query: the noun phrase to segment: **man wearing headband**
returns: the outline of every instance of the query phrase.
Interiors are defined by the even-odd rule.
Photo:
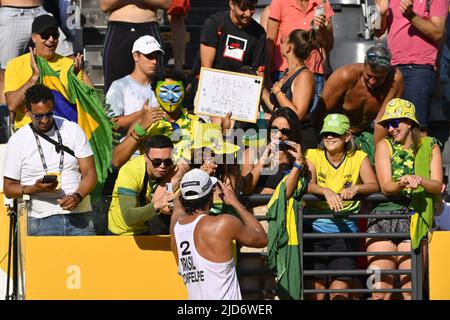
[[[387,43],[392,53],[392,64],[398,67],[403,74],[405,86],[402,98],[412,102],[416,107],[416,112],[422,131],[426,132],[428,128],[429,109],[435,85],[435,73],[437,66],[436,62],[441,41],[445,36],[445,23],[449,8],[449,0],[423,0],[419,1],[407,0],[376,0],[375,2],[381,14],[381,29],[376,31],[375,35],[381,37],[387,29]]]
[[[200,123],[199,117],[188,113],[183,107],[185,91],[184,78],[179,72],[172,70],[167,70],[165,74],[153,79],[152,83],[152,87],[155,92],[156,99],[163,112],[160,114],[155,115],[154,108],[146,108],[140,118],[130,127],[127,137],[118,145],[114,149],[112,163],[114,167],[118,168],[128,161],[135,151],[139,149],[142,142],[148,138],[157,135],[164,135],[171,138],[174,143],[174,160],[178,160],[182,151],[193,135],[195,126]]]
[[[239,201],[234,192],[215,178],[208,175],[204,170],[194,169],[185,174],[180,183],[180,201],[176,200],[170,226],[172,250],[178,265],[178,270],[187,288],[189,300],[242,300],[235,264],[233,250],[235,241],[245,246],[259,248],[265,247],[267,243],[267,236],[265,230],[257,220]],[[238,214],[240,218],[227,214],[216,216],[210,215],[210,210],[213,203],[213,194],[216,187],[220,188],[224,203],[233,207]]]
[[[319,129],[323,123],[324,117],[330,113],[343,113],[350,119],[350,130],[356,141],[369,156],[372,164],[374,160],[374,145],[373,140],[378,141],[387,135],[387,131],[381,126],[375,123],[373,136],[372,122],[383,114],[387,102],[393,98],[401,96],[403,89],[403,78],[401,72],[390,64],[391,59],[389,50],[382,46],[371,46],[366,53],[364,63],[349,64],[341,67],[331,74],[326,83],[313,117],[315,127]]]

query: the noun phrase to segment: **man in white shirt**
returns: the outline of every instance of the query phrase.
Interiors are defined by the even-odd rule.
[[[92,219],[92,211],[89,194],[95,187],[97,179],[92,150],[82,129],[75,123],[62,118],[53,116],[54,100],[51,90],[40,83],[29,88],[25,94],[25,110],[28,116],[32,119],[32,123],[21,128],[10,139],[6,150],[4,170],[4,193],[7,198],[21,198],[25,194],[30,195],[31,200],[28,218],[28,235],[94,235]]]
[[[135,41],[132,49],[132,53],[135,64],[134,69],[132,73],[124,77],[114,81],[111,85],[106,95],[106,103],[110,105],[114,114],[115,120],[119,130],[125,132],[129,128],[131,124],[143,116],[145,110],[144,106],[152,107],[159,106],[154,92],[151,87],[151,83],[157,71],[158,57],[165,53],[156,39],[149,35],[141,37]],[[162,110],[155,108],[154,112],[160,114],[162,119]]]

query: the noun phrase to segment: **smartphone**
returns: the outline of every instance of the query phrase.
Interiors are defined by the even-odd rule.
[[[282,140],[279,144],[279,150],[282,151],[288,151],[291,147],[287,142],[283,141]]]
[[[166,191],[171,193],[173,192],[171,183],[166,183]],[[173,201],[169,203],[169,209],[171,210],[173,209],[174,205]]]
[[[44,175],[44,176],[41,182],[44,183],[53,183],[57,181],[57,175]]]

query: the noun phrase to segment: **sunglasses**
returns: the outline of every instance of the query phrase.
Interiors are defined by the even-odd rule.
[[[322,138],[326,138],[326,137],[330,136],[334,138],[339,138],[343,136],[344,135],[333,132],[323,132],[321,135]]]
[[[292,133],[292,130],[287,128],[281,128],[281,129],[275,126],[272,126],[271,129],[274,130],[279,131],[285,136],[290,137]]]
[[[32,117],[39,121],[43,119],[44,117],[49,118],[53,118],[54,114],[53,112],[49,112],[44,114],[39,114],[31,113]]]
[[[371,65],[375,67],[385,67],[385,68],[390,66],[390,59],[387,57],[383,57],[378,55],[373,52],[369,52],[371,53],[367,53],[366,57],[366,61]]]
[[[56,31],[52,30],[50,31],[44,31],[43,33],[39,34],[40,36],[43,40],[47,40],[51,37],[53,37],[53,39],[58,39],[60,34],[59,35],[59,31]]]
[[[398,129],[400,122],[400,120],[398,119],[393,119],[391,120],[385,121],[382,125],[385,129],[389,129],[391,126],[394,129]]]
[[[173,165],[173,162],[171,158],[163,159],[151,159],[146,153],[147,158],[151,161],[152,165],[156,168],[160,167],[163,162],[165,167],[169,167]]]

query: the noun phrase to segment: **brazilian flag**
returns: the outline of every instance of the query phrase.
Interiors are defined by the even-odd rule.
[[[68,90],[62,83],[57,72],[50,67],[47,61],[43,58],[36,56],[36,61],[40,71],[39,83],[43,84],[53,91],[55,102],[54,114],[77,123],[83,130],[88,140],[93,151],[96,170],[99,182],[103,183],[107,176],[112,156],[112,124],[110,120],[107,116],[102,102],[94,89],[87,86],[79,80],[73,71],[73,65],[67,73],[68,85]]]
[[[268,265],[271,270],[276,270],[279,296],[283,299],[289,299],[296,300],[303,299],[302,290],[301,256],[297,231],[297,222],[303,194],[305,193],[307,184],[304,178],[300,177],[294,194],[288,199],[286,199],[286,182],[287,176],[278,185],[268,205],[268,219],[269,223],[268,242]]]

